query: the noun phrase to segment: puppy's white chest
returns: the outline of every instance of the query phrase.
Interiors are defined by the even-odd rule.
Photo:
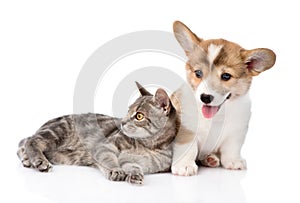
[[[247,129],[251,113],[250,111],[251,107],[251,103],[248,94],[233,101],[229,101],[225,103],[216,115],[211,119],[207,119],[202,116],[200,116],[198,132],[197,131],[198,141],[198,157],[200,160],[209,154],[217,152],[224,141],[228,137],[239,136],[243,136],[241,132],[246,131]]]

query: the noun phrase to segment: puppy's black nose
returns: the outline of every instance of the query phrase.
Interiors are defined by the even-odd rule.
[[[200,97],[201,101],[206,104],[208,104],[212,102],[214,98],[214,96],[207,94],[201,94]]]

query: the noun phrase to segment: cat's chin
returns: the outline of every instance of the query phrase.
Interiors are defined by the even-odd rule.
[[[123,134],[128,137],[135,139],[144,139],[149,138],[152,136],[144,132],[131,128],[126,125],[121,125],[121,129],[120,130],[122,133]]]
[[[120,127],[120,132],[128,137],[131,137],[129,136],[127,135],[131,133],[126,131],[128,131],[127,128],[122,125]]]

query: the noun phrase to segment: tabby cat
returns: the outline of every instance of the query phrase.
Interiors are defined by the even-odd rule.
[[[128,115],[122,119],[99,114],[90,113],[86,114],[76,114],[64,116],[51,120],[46,123],[32,136],[21,140],[19,144],[18,155],[24,167],[34,167],[42,172],[47,172],[52,168],[52,164],[61,164],[87,166],[91,166],[97,168],[102,171],[107,179],[114,181],[127,181],[134,184],[143,184],[144,174],[170,171],[172,157],[172,143],[177,132],[177,123],[176,112],[166,92],[162,89],[158,89],[154,96],[137,83],[141,95],[129,108]]]

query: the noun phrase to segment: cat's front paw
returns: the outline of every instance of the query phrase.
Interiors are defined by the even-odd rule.
[[[128,174],[126,178],[126,181],[133,184],[142,185],[144,182],[144,175],[141,173],[137,173],[135,174]]]
[[[121,169],[114,169],[110,171],[108,175],[108,179],[112,181],[125,181],[126,176],[125,172]]]
[[[48,162],[50,161],[39,159],[32,161],[32,165],[41,172],[48,172],[52,170],[52,165]],[[24,163],[23,164],[24,166]]]
[[[172,174],[176,175],[185,176],[189,176],[196,175],[198,170],[198,166],[196,165],[195,161],[192,161],[188,163],[183,162],[185,163],[178,163],[172,166],[171,168]]]
[[[241,158],[234,158],[236,159],[230,158],[222,158],[221,161],[222,166],[227,169],[236,170],[243,170],[247,169],[247,167],[246,160],[245,160]]]

